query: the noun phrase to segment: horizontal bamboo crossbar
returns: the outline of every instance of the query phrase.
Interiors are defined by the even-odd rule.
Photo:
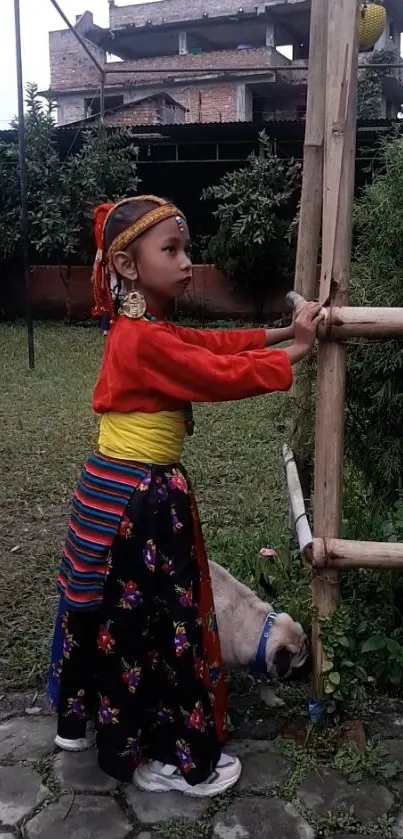
[[[403,308],[382,307],[378,308],[370,307],[349,307],[333,307],[326,309],[325,318],[318,331],[321,339],[334,339],[338,340],[356,338],[382,339],[403,337]]]
[[[326,568],[331,569],[365,568],[396,569],[403,568],[403,544],[397,543],[359,541],[345,540],[334,538],[313,538],[309,524],[296,464],[292,450],[287,445],[283,445],[283,454],[288,490],[291,511],[300,553],[308,564],[317,570]]]
[[[323,307],[323,320],[318,329],[318,337],[325,340],[339,340],[363,337],[369,339],[387,339],[403,337],[403,308],[381,307],[366,307],[335,306],[331,307]],[[302,296],[294,292],[288,292],[287,301],[296,312],[306,302]]]
[[[314,568],[345,569],[349,568],[398,569],[403,568],[403,544],[399,543],[354,541],[331,538],[314,538],[309,553],[306,558],[312,558],[312,564]]]

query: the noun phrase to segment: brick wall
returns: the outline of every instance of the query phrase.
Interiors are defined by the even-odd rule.
[[[167,89],[167,92],[186,108],[186,122],[201,122],[205,123],[214,122],[230,122],[238,120],[237,105],[237,86],[232,84],[201,87],[188,87]]]
[[[57,114],[58,125],[62,125],[81,120],[85,117],[84,99],[83,95],[73,95],[75,94],[58,99]]]
[[[202,53],[198,55],[168,56],[161,56],[134,61],[112,62],[108,64],[108,70],[128,68],[131,72],[127,74],[122,73],[108,75],[107,87],[120,86],[134,87],[143,83],[168,79],[172,80],[172,74],[168,74],[166,68],[174,66],[186,69],[201,68],[203,72],[212,72],[218,68],[235,67],[242,71],[254,66],[266,66],[288,64],[288,60],[273,48],[262,47],[246,50],[225,50]],[[51,89],[59,91],[99,86],[99,74],[70,31],[50,33],[50,44]],[[103,53],[94,47],[93,49],[100,60]],[[143,70],[150,68],[150,72],[135,73],[136,68]]]
[[[175,74],[168,74],[166,68],[175,67],[186,69],[199,68],[206,73],[213,72],[219,68],[239,68],[239,72],[247,71],[248,67],[265,66],[269,69],[271,65],[289,64],[288,59],[272,48],[261,47],[245,50],[223,50],[211,52],[203,52],[198,55],[191,54],[179,56],[161,56],[120,63],[108,63],[108,70],[113,71],[114,67],[121,69],[127,69],[131,71],[128,75],[121,73],[108,76],[108,85],[126,84],[130,85],[141,84],[142,82],[163,80],[168,78],[172,79]],[[136,69],[146,70],[150,67],[150,73],[135,74]]]
[[[109,125],[121,126],[144,125],[154,125],[161,124],[160,114],[161,110],[153,100],[147,100],[131,108],[123,110],[110,115],[106,115],[105,122]]]
[[[100,85],[100,74],[70,30],[54,31],[49,34],[50,74],[50,87],[54,90],[95,88]],[[87,40],[87,46],[102,66],[105,59],[105,53]]]
[[[239,115],[238,106],[237,86],[229,84],[225,85],[217,85],[202,87],[166,87],[166,92],[172,96],[183,108],[178,107],[173,115],[168,107],[163,107],[153,100],[142,101],[130,108],[123,109],[106,117],[107,123],[111,125],[140,125],[165,124],[187,122],[232,122],[245,117]],[[84,97],[66,95],[59,100],[58,111],[59,125],[84,119]],[[246,119],[252,118],[247,113]],[[129,94],[126,100],[130,100]]]
[[[244,295],[235,292],[227,278],[213,266],[196,264],[193,268],[193,280],[185,296],[180,302],[180,309],[201,309],[213,316],[223,316],[253,318],[254,308],[250,300]],[[61,280],[59,266],[32,266],[30,273],[31,291],[34,317],[66,317],[67,299],[66,289]],[[69,296],[72,318],[90,317],[92,302],[91,267],[72,266],[68,297]],[[276,317],[285,310],[285,293],[288,289],[280,288],[268,295],[265,306],[265,314],[268,319]],[[20,301],[16,300],[17,281],[13,279],[13,283],[7,284],[7,288],[11,288],[10,299],[0,300],[1,304],[8,313],[18,314],[18,302],[23,315],[23,295]]]
[[[228,14],[237,14],[241,6],[248,13],[264,12],[266,3],[258,0],[247,0],[240,4],[239,0],[190,0],[161,0],[157,3],[144,3],[136,5],[122,6],[110,4],[110,26],[112,30],[134,22],[137,26],[144,26],[149,19],[155,25],[165,22],[172,22],[188,20],[196,20],[202,18],[204,13],[213,18]]]
[[[161,100],[151,99],[143,100],[137,104],[112,114],[106,116],[106,123],[110,125],[115,125],[119,126],[126,125],[156,125],[177,123],[181,123],[185,121],[185,112],[181,107],[172,105],[161,97]]]

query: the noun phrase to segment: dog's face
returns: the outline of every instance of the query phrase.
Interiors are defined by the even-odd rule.
[[[277,616],[268,638],[266,646],[266,656],[267,674],[273,679],[285,679],[290,676],[293,670],[300,668],[305,664],[308,656],[308,640],[300,624],[296,622],[286,613],[282,613]]]

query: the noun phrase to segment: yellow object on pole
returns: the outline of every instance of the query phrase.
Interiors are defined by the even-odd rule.
[[[373,48],[383,33],[386,25],[386,10],[383,5],[373,2],[365,2],[360,5],[359,28],[359,50],[369,50]]]

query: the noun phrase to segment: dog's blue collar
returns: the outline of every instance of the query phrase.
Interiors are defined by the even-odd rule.
[[[251,667],[251,673],[256,679],[263,674],[267,676],[266,647],[268,638],[278,615],[278,613],[272,612],[267,616],[259,642],[255,660]]]

